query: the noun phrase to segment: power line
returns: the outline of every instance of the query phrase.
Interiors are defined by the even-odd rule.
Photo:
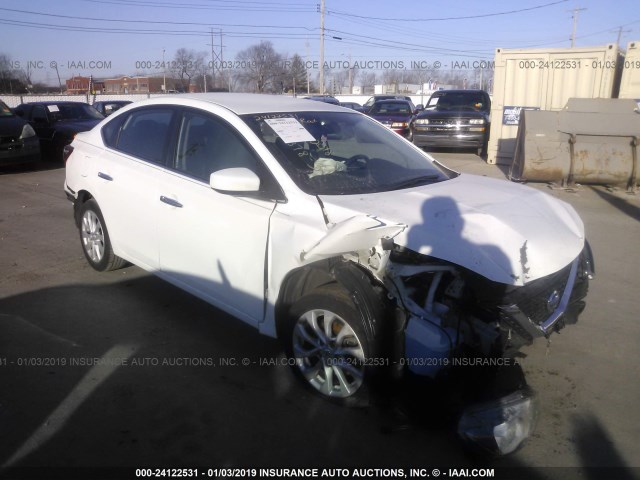
[[[394,21],[413,22],[444,21],[481,18],[514,14],[543,8],[567,2],[569,0],[559,0],[557,1],[537,6],[515,10],[501,12],[453,17],[427,18],[390,18],[366,16],[358,15],[345,12],[341,12],[336,10],[328,10],[327,13],[342,16],[376,20]]]
[[[29,27],[52,30],[88,32],[119,34],[146,35],[167,35],[190,36],[209,36],[209,31],[170,30],[110,28],[102,27],[89,27],[62,25],[1,19],[0,19],[0,24]],[[280,34],[282,35],[262,32],[231,32],[224,35],[239,38],[262,38],[285,39],[301,39],[308,38],[309,34],[298,33]]]
[[[106,22],[135,23],[152,24],[164,24],[187,25],[207,26],[240,27],[263,28],[296,29],[302,29],[310,31],[318,30],[316,27],[308,27],[285,25],[266,25],[244,24],[233,24],[211,23],[191,22],[169,21],[145,20],[138,20],[116,19],[91,17],[75,16],[37,12],[22,10],[4,8],[0,8],[0,11],[4,11],[42,16],[78,20],[84,20]]]
[[[191,9],[204,10],[220,10],[266,12],[308,13],[316,10],[310,6],[308,7],[291,6],[283,7],[251,7],[207,5],[187,3],[166,3],[156,2],[149,0],[82,0],[89,2],[103,4],[109,4],[123,6],[143,7]]]

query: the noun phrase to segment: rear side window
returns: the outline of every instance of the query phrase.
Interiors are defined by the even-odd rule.
[[[116,123],[111,127],[112,121],[103,128],[103,137],[106,143],[113,148],[133,156],[158,164],[164,164],[171,135],[171,125],[174,113],[171,109],[155,108],[134,111],[118,123],[119,118],[114,119]]]
[[[102,134],[103,140],[106,145],[111,148],[116,149],[118,140],[119,133],[123,123],[128,118],[127,115],[122,115],[115,118],[106,124],[102,129]]]

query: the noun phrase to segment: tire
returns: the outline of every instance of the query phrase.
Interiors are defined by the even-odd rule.
[[[488,138],[484,138],[482,145],[477,149],[477,155],[483,159],[487,159],[488,145]]]
[[[92,268],[98,271],[109,271],[121,268],[126,264],[125,260],[119,257],[114,254],[107,229],[101,212],[95,199],[90,199],[81,206],[79,218],[80,218],[79,229],[81,243],[85,257]]]
[[[284,332],[285,351],[294,374],[310,389],[325,399],[348,406],[367,406],[371,399],[371,383],[376,374],[374,362],[378,354],[377,342],[367,333],[362,315],[357,309],[346,290],[337,284],[317,288],[298,300],[290,309]]]

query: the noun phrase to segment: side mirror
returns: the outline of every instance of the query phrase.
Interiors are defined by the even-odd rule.
[[[415,109],[414,113],[416,114],[424,110],[424,105],[422,104],[418,104],[415,108]]]
[[[222,193],[251,193],[258,192],[260,188],[260,178],[252,171],[247,168],[242,167],[240,168],[230,168],[224,169],[214,172],[210,175],[210,187],[213,189]]]

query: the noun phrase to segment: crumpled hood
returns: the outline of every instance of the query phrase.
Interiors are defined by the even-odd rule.
[[[449,261],[467,268],[497,282],[520,285],[555,272],[566,266],[577,257],[584,245],[584,226],[574,209],[568,204],[540,191],[511,182],[464,174],[447,181],[403,190],[363,195],[320,195],[330,222],[339,223],[357,215],[373,215],[391,224],[403,223],[408,226],[394,238],[395,242],[420,253]],[[362,245],[363,249],[372,245]]]

